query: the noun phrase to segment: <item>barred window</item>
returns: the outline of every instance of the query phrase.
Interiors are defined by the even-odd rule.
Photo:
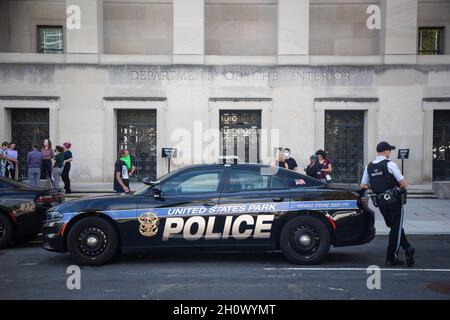
[[[38,53],[63,53],[63,30],[62,26],[38,26]]]
[[[443,54],[444,27],[419,27],[419,55],[436,55]]]

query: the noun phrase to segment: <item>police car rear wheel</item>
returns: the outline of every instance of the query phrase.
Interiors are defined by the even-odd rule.
[[[78,264],[91,265],[99,265],[107,263],[113,258],[117,251],[118,243],[118,237],[114,228],[109,222],[102,218],[96,217],[88,217],[80,220],[71,228],[68,234],[67,243],[68,250],[73,258]]]
[[[287,222],[283,228],[280,238],[280,246],[286,258],[292,262],[298,264],[316,264],[321,262],[326,256],[328,254],[331,243],[331,238],[329,230],[323,222],[315,217],[306,215],[296,217]]]

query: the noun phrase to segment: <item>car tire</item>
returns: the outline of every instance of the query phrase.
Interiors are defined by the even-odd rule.
[[[73,259],[77,264],[95,266],[104,264],[112,260],[118,250],[118,235],[113,225],[103,218],[97,217],[86,217],[75,223],[69,230],[67,238],[67,247],[70,254]]]
[[[331,235],[327,226],[319,219],[311,215],[302,215],[290,219],[284,226],[281,232],[280,239],[280,247],[285,257],[292,262],[296,264],[310,265],[317,264],[324,260],[329,251],[331,243]]]
[[[14,237],[14,227],[10,220],[4,215],[0,213],[0,249],[6,248],[12,241]]]

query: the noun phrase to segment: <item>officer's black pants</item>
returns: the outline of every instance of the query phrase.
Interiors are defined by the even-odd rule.
[[[379,208],[387,226],[390,228],[388,248],[387,251],[387,260],[396,260],[399,248],[398,247],[398,240],[400,236],[400,246],[406,251],[410,246],[406,238],[403,227],[400,226],[402,217],[401,206],[401,201],[389,203],[382,199],[379,204]]]

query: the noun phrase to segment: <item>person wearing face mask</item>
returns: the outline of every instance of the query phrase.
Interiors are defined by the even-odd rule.
[[[297,171],[296,170],[298,166],[296,160],[292,157],[290,156],[291,152],[292,151],[288,148],[285,148],[284,150],[285,160],[286,164],[287,162],[288,168],[289,169],[295,171]]]

